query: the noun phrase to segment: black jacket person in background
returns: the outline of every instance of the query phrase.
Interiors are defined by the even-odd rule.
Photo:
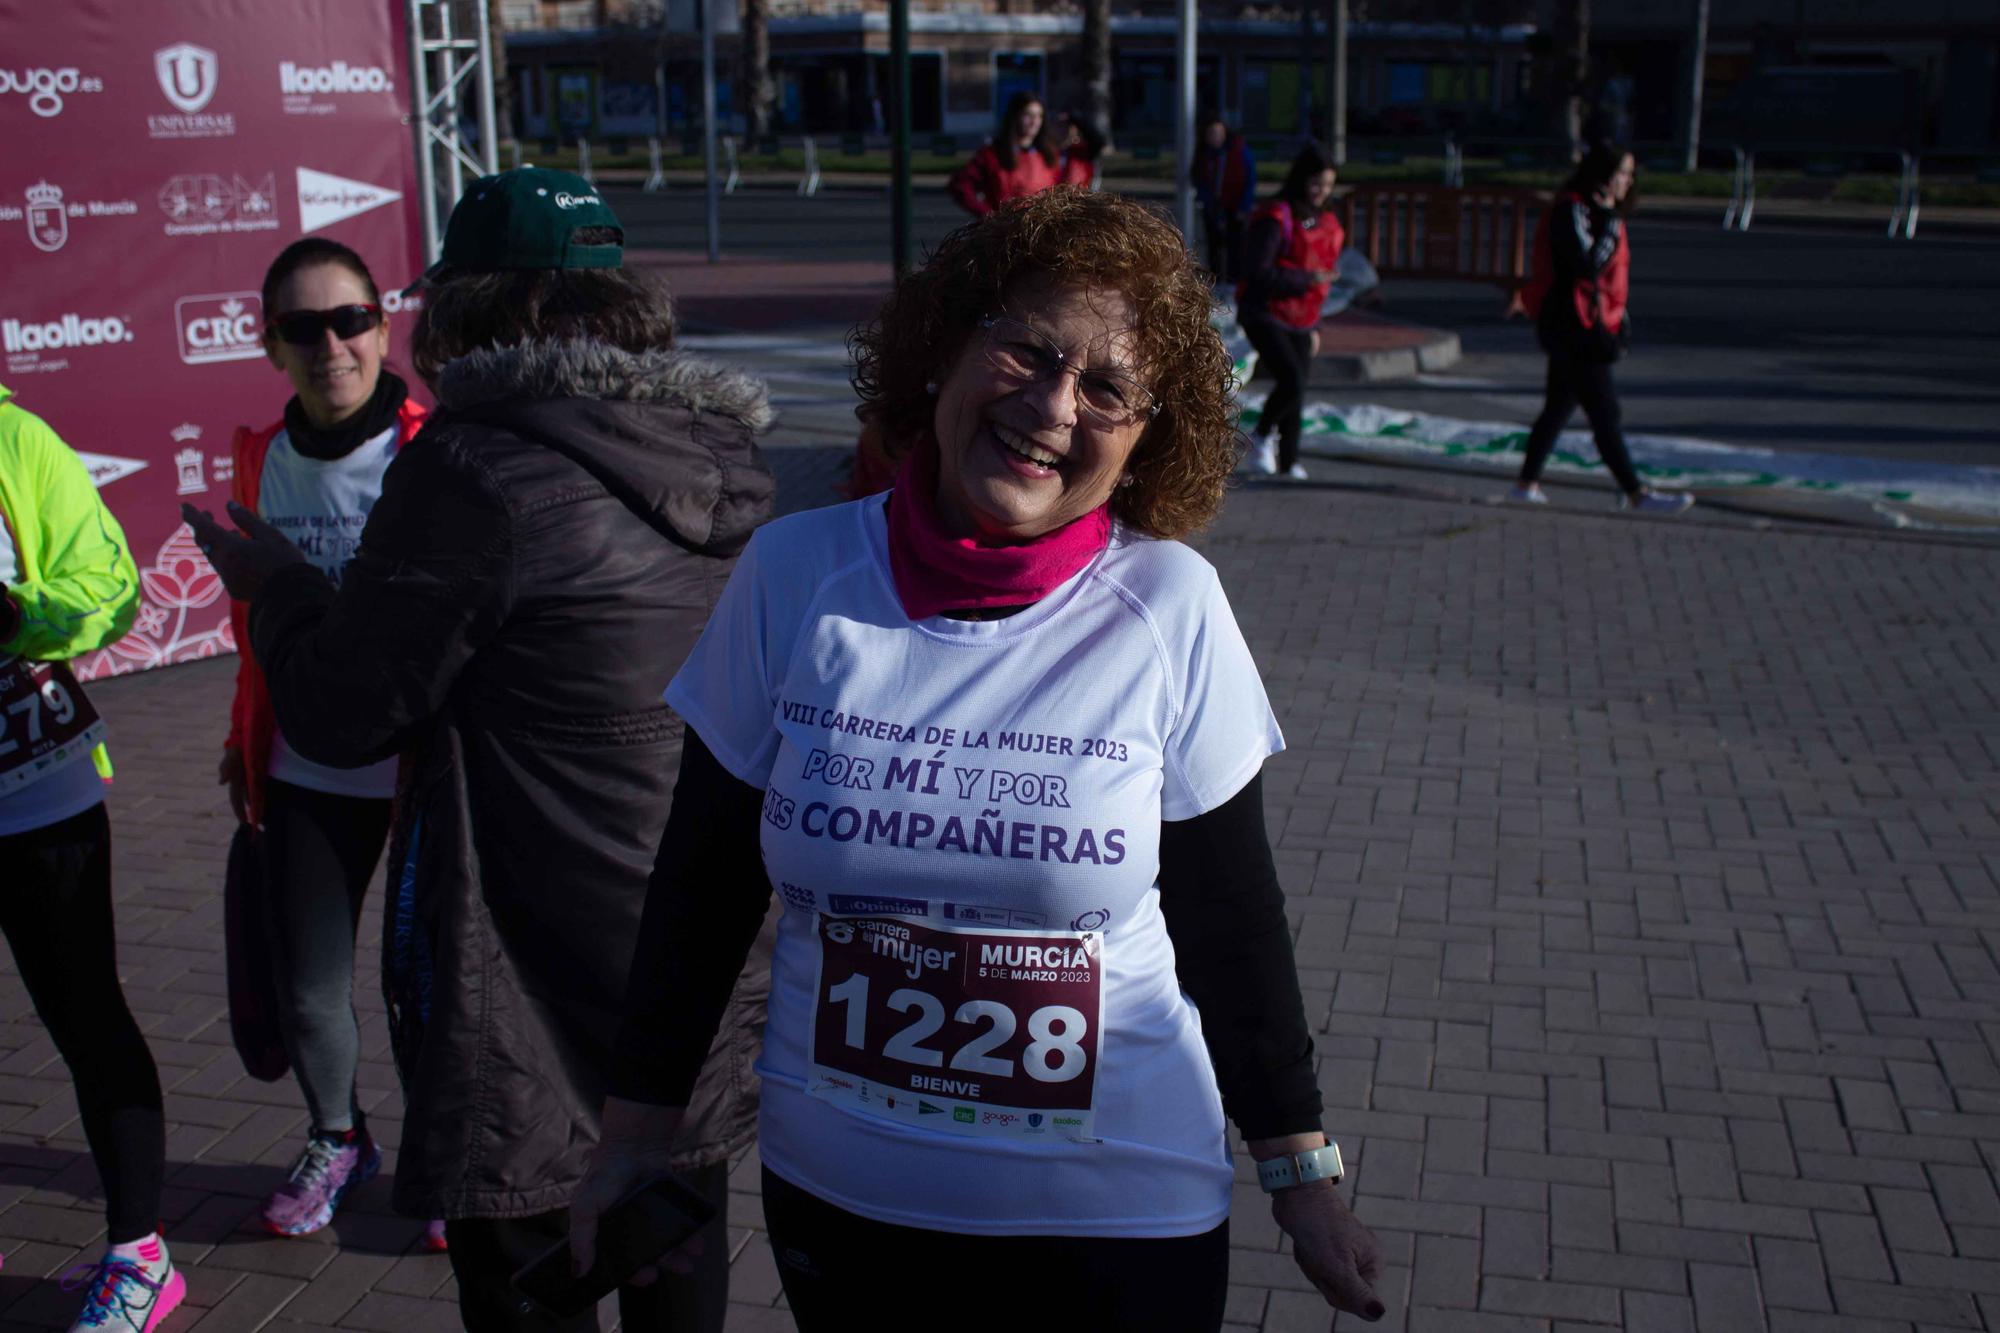
[[[250,636],[288,740],[315,761],[347,765],[402,755],[385,924],[384,973],[394,1050],[408,1098],[394,1196],[402,1211],[444,1217],[469,1329],[569,1327],[521,1309],[507,1276],[567,1232],[567,1206],[594,1143],[638,924],[679,761],[683,725],[660,698],[706,621],[750,532],[771,514],[773,481],[752,439],[770,418],[762,385],[677,353],[666,297],[620,269],[622,232],[588,183],[565,173],[526,168],[476,182],[455,210],[413,339],[413,361],[440,401],[420,443],[397,457],[341,587],[285,555],[283,539],[236,510],[249,541],[195,515],[196,531],[235,594],[250,601]],[[696,1093],[701,1110],[675,1144],[673,1162],[721,1201],[727,1156],[754,1132],[754,1060],[768,977],[768,943],[747,969]],[[721,1328],[728,1252],[719,1230],[696,1274],[621,1295],[627,1328]]]

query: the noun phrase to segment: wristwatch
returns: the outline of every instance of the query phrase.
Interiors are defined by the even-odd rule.
[[[1340,1182],[1345,1172],[1338,1145],[1330,1140],[1325,1146],[1292,1155],[1277,1157],[1257,1163],[1259,1182],[1263,1190],[1268,1193],[1318,1181]]]

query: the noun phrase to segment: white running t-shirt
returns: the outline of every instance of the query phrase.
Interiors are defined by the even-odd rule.
[[[400,443],[400,429],[393,425],[337,460],[317,460],[301,454],[292,446],[288,431],[281,429],[269,444],[259,486],[258,513],[297,544],[310,561],[337,584],[356,551],[369,513],[382,491],[382,478]],[[334,768],[311,761],[291,750],[281,731],[273,737],[269,776],[307,789],[343,796],[386,799],[394,796],[397,765],[393,758],[354,769]]]
[[[1226,1218],[1232,1176],[1218,1091],[1194,1008],[1180,990],[1156,891],[1160,824],[1209,812],[1235,794],[1284,743],[1250,655],[1212,567],[1186,546],[1118,531],[1101,557],[1038,604],[1001,621],[908,620],[891,583],[882,497],[779,519],[754,536],[699,644],[665,696],[731,773],[766,792],[760,844],[782,906],[764,1051],[759,1153],[772,1171],[833,1204],[881,1221],[956,1232],[1151,1237],[1199,1234]]]

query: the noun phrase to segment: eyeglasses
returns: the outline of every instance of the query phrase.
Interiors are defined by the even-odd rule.
[[[381,323],[382,313],[380,305],[355,303],[324,310],[296,310],[277,317],[270,325],[282,341],[292,345],[311,346],[320,343],[329,329],[341,340],[353,338],[376,328]]]
[[[1002,315],[987,315],[978,322],[985,335],[985,361],[996,373],[1025,385],[1043,383],[1074,368],[1077,375],[1077,401],[1080,412],[1094,424],[1104,427],[1122,427],[1157,416],[1162,406],[1147,387],[1130,373],[1114,369],[1087,369],[1071,364],[1068,354],[1042,332],[1021,321]]]

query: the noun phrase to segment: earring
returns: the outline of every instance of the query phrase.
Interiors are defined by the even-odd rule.
[[[1133,485],[1136,481],[1136,477],[1128,473],[1122,477],[1116,484],[1116,487],[1121,489]]]
[[[926,381],[925,389],[926,395],[935,396],[939,390],[939,386],[938,382],[934,380]]]

